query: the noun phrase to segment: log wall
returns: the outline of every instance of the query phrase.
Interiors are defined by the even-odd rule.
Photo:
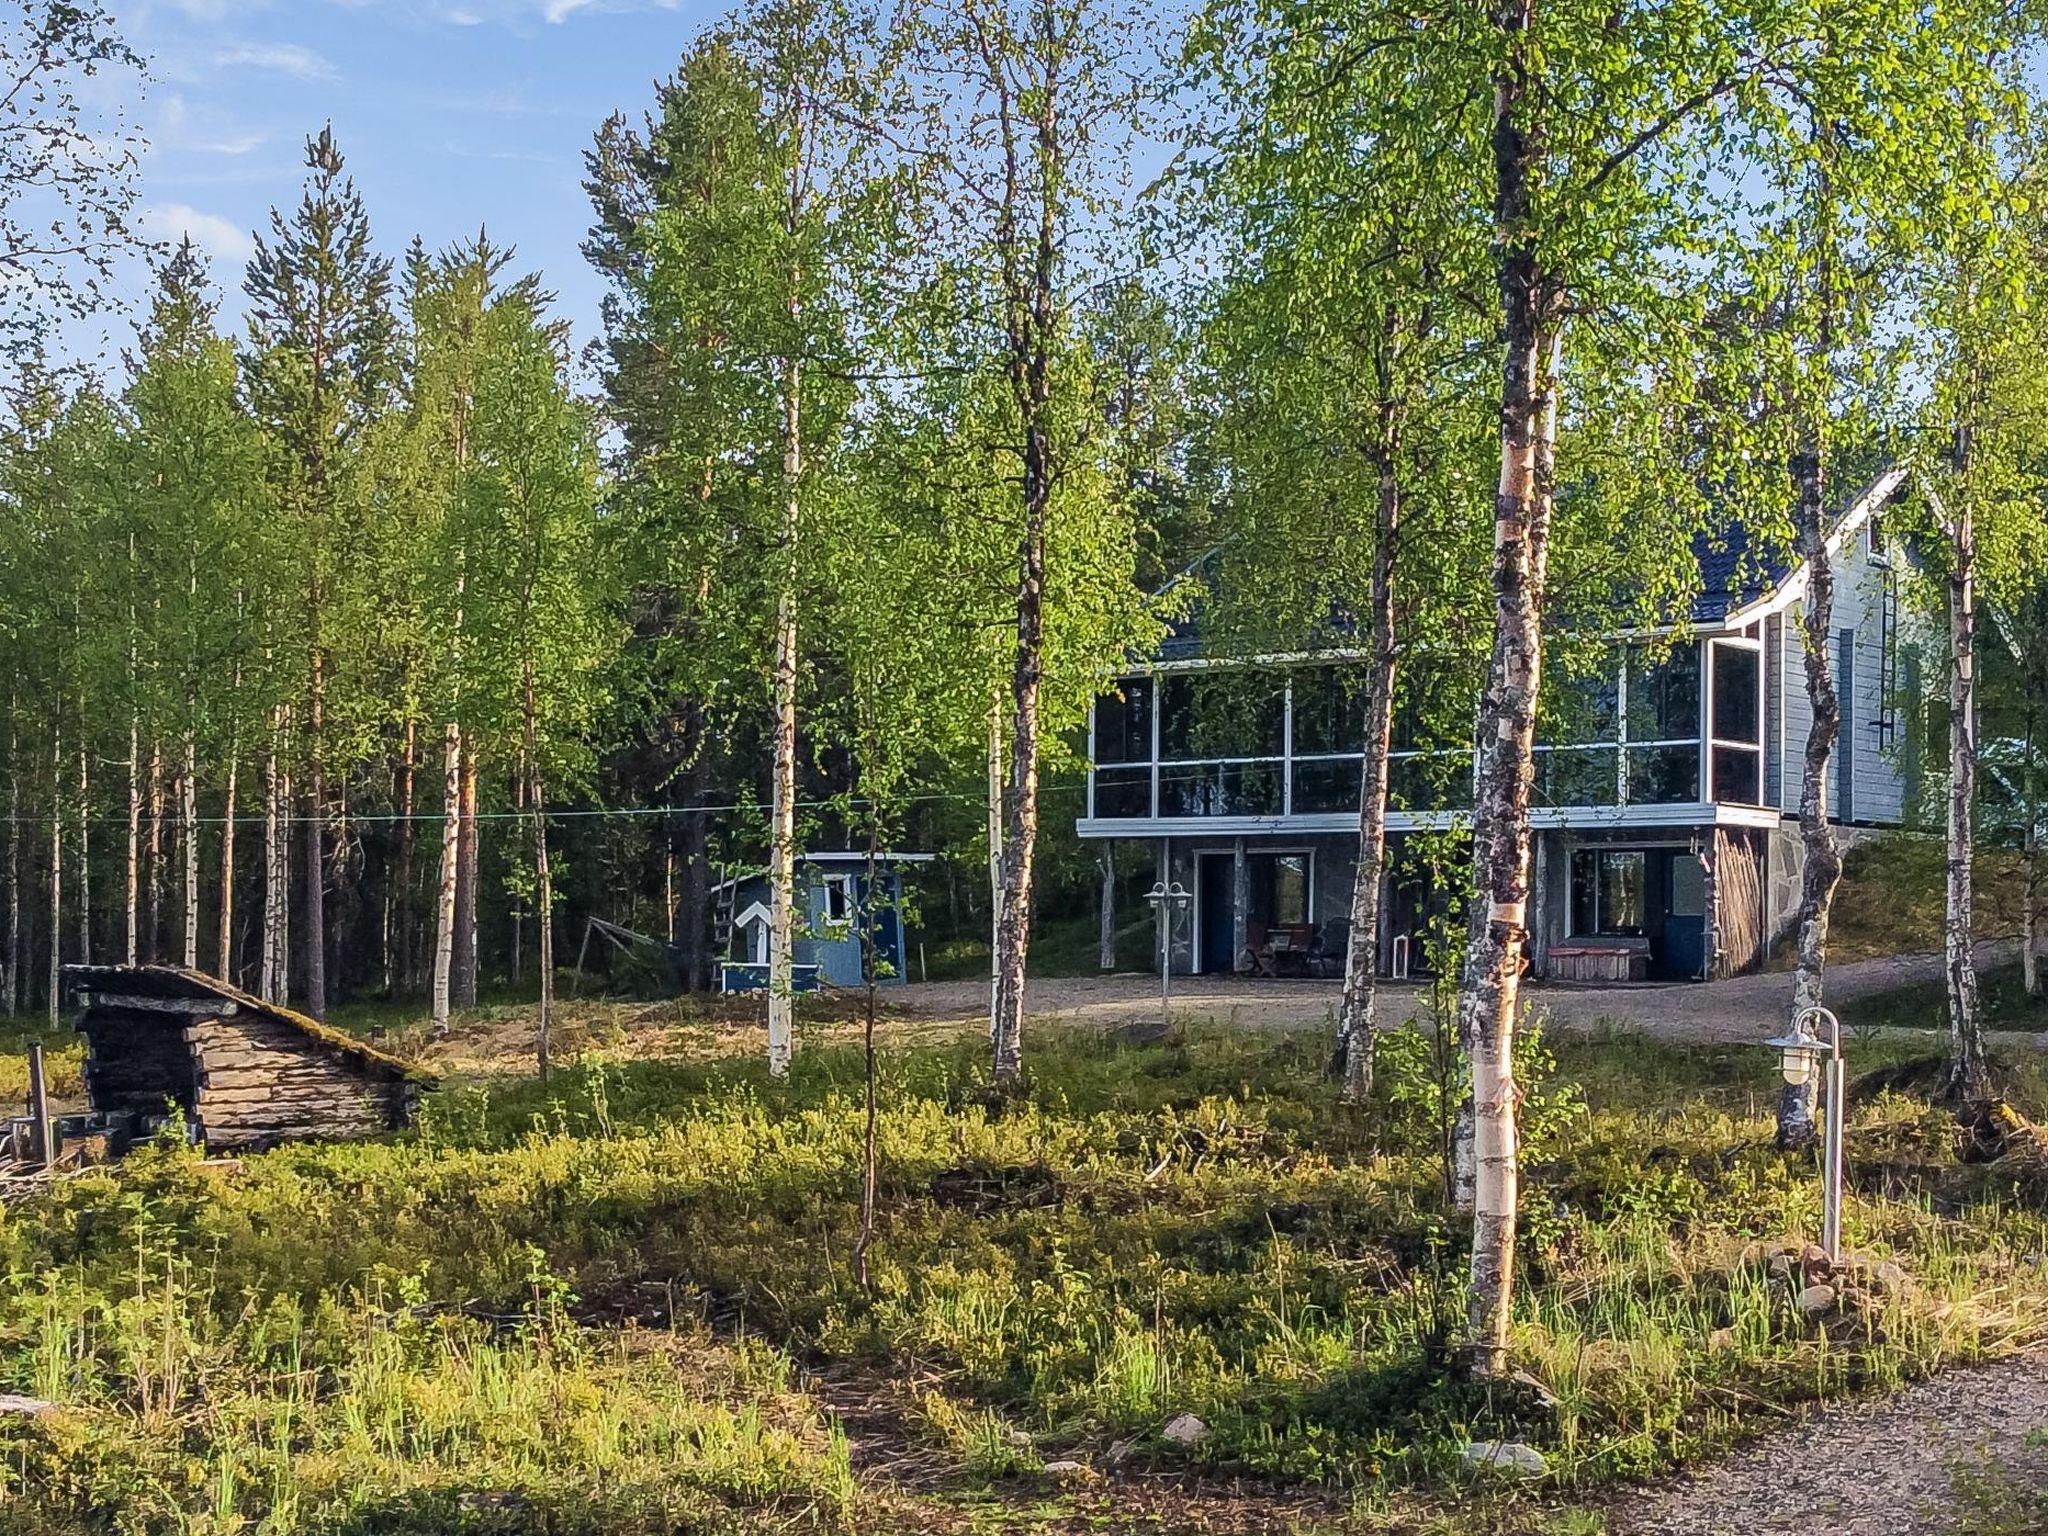
[[[286,1024],[245,1011],[230,1018],[193,1020],[181,1033],[198,1064],[198,1114],[208,1147],[223,1150],[304,1139],[344,1139],[373,1135],[406,1123],[413,1091],[407,1082],[373,1073]]]

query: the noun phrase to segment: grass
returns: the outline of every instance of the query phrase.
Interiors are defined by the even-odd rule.
[[[1894,832],[1861,840],[1848,850],[1830,919],[1829,959],[1835,963],[1917,952],[1938,952],[1943,946],[1942,916],[1945,902],[1945,846],[1941,836]],[[2018,852],[2007,848],[1981,847],[1973,866],[1977,931],[1980,938],[2017,934],[2020,927],[2024,877]]]
[[[1937,976],[1860,998],[1844,1007],[1844,1022],[1859,1027],[1911,1029],[1946,1028],[1948,1007],[1945,981]],[[1979,975],[1979,1004],[1984,1027],[1992,1031],[2037,1032],[2048,1030],[2048,997],[2026,995],[2018,961],[1982,970]]]
[[[1444,1210],[1438,1142],[1456,1064],[1414,1029],[1385,1039],[1373,1104],[1349,1111],[1326,1082],[1318,1034],[1190,1028],[1153,1045],[1078,1030],[1034,1033],[1028,1092],[993,1093],[973,1039],[894,1050],[883,1059],[879,1225],[868,1287],[854,1277],[861,1123],[859,1054],[812,1035],[787,1085],[770,1085],[752,1054],[639,1054],[631,1037],[596,1038],[556,1081],[458,1082],[430,1099],[416,1133],[376,1143],[286,1148],[225,1169],[165,1146],[0,1213],[0,1386],[60,1402],[56,1419],[0,1426],[0,1525],[38,1536],[107,1531],[420,1532],[962,1529],[1011,1519],[1091,1522],[1171,1486],[1225,1527],[1307,1500],[1286,1524],[1370,1530],[1433,1508],[1458,1529],[1534,1529],[1554,1519],[1547,1506],[1476,1496],[1458,1452],[1468,1438],[1518,1437],[1545,1451],[1557,1497],[1684,1464],[1802,1402],[1978,1359],[2048,1328],[2047,1231],[2039,1170],[1959,1167],[1940,1111],[1891,1093],[1852,1106],[1851,1245],[1903,1264],[1913,1283],[1804,1326],[1760,1246],[1818,1228],[1815,1170],[1768,1148],[1769,1090],[1751,1050],[1667,1047],[1624,1036],[1532,1045],[1520,1066],[1530,1092],[1517,1360],[1550,1391],[1465,1385],[1452,1347],[1464,1300],[1464,1229]],[[1036,1470],[1067,1457],[1105,1467],[1114,1443],[1124,1468],[1183,1475],[1067,1491]],[[2048,1091],[2030,1058],[2009,1070],[2016,1100],[2038,1112]],[[1181,1412],[1209,1426],[1192,1448],[1160,1433]],[[1859,1044],[1866,1065],[1915,1047]]]

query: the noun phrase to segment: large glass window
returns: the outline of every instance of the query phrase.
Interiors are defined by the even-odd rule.
[[[1761,649],[1721,640],[1709,644],[1711,675],[1711,744],[1709,757],[1713,797],[1716,801],[1749,804],[1762,803]]]
[[[1616,805],[1619,792],[1619,747],[1578,748],[1539,748],[1536,753],[1534,794],[1536,803],[1547,807]]]
[[[1137,767],[1112,767],[1098,769],[1094,776],[1094,800],[1093,813],[1097,818],[1118,819],[1144,818],[1151,815],[1151,769],[1148,765]]]
[[[1361,667],[1320,667],[1296,673],[1293,682],[1293,755],[1304,756],[1362,753],[1365,734],[1366,680]]]
[[[1094,760],[1101,765],[1149,762],[1152,756],[1151,719],[1154,690],[1152,679],[1144,678],[1121,679],[1115,691],[1100,696],[1095,709]]]
[[[1641,646],[1631,650],[1628,689],[1627,734],[1632,742],[1697,741],[1700,730],[1700,647],[1696,644],[1685,644],[1665,653]]]
[[[1161,765],[1158,814],[1163,817],[1274,816],[1282,814],[1282,768],[1278,763],[1177,763]]]
[[[1293,810],[1296,815],[1354,813],[1359,809],[1362,791],[1362,758],[1350,757],[1297,762],[1294,768]]]
[[[1572,856],[1572,930],[1576,936],[1640,936],[1644,931],[1647,903],[1647,854],[1641,850],[1609,850],[1581,849]]]
[[[1220,671],[1208,673],[1171,675],[1162,681],[1160,750],[1162,761],[1194,761],[1239,758],[1280,758],[1285,750],[1285,684],[1268,674]]]

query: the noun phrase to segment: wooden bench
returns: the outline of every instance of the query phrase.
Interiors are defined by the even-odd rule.
[[[1582,982],[1626,982],[1647,980],[1649,957],[1647,947],[1614,945],[1554,945],[1547,951],[1547,965],[1553,979]]]

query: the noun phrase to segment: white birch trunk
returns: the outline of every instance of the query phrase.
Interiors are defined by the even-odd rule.
[[[62,782],[64,769],[61,731],[53,739],[50,834],[48,1017],[53,1030],[60,1021],[61,1003],[63,856]]]
[[[283,1003],[289,1000],[290,917],[290,874],[289,777],[283,759],[289,725],[289,710],[280,708],[273,712],[272,735],[265,757],[264,918],[260,993],[268,1001]]]
[[[2031,706],[2028,711],[2023,772],[2023,810],[2022,875],[2023,895],[2021,919],[2022,972],[2025,995],[2031,998],[2042,994],[2038,949],[2039,835],[2038,779],[2035,763],[2036,737],[2034,714]]]
[[[77,759],[78,804],[76,808],[78,840],[76,849],[78,873],[77,917],[79,938],[78,964],[90,964],[92,960],[92,916],[90,874],[90,786],[88,753],[82,740]]]
[[[446,1034],[450,1026],[456,921],[456,892],[459,868],[462,770],[462,728],[451,721],[444,730],[444,810],[436,901],[436,930],[431,999],[432,1030],[437,1036]]]
[[[997,689],[991,711],[987,769],[988,861],[991,903],[990,1016],[990,1042],[995,1043],[998,999],[1000,988],[1000,947],[1002,931],[1003,883],[1003,748],[1000,689]]]
[[[798,619],[796,592],[802,462],[800,365],[793,357],[785,364],[783,440],[784,498],[778,573],[782,586],[778,597],[774,671],[775,710],[770,873],[771,895],[769,950],[768,1053],[770,1075],[780,1078],[788,1074],[793,1047],[793,994],[795,791],[797,728]]]
[[[11,1017],[20,1017],[23,1004],[21,924],[22,831],[21,794],[22,765],[19,754],[19,739],[11,703],[9,721],[8,773],[9,777],[8,826],[8,940],[5,994],[7,1014]]]
[[[219,897],[218,976],[231,983],[235,981],[233,958],[234,954],[235,889],[238,800],[238,750],[231,744],[224,788]]]
[[[134,966],[140,961],[140,930],[141,826],[143,802],[141,776],[139,722],[131,712],[128,770],[128,809],[126,835],[125,948],[127,965]]]
[[[1950,780],[1947,813],[1946,885],[1944,943],[1949,1022],[1947,1085],[1951,1095],[1968,1103],[1982,1103],[1992,1095],[1978,1000],[1978,980],[1974,960],[1974,806],[1978,756],[1975,666],[1975,579],[1974,507],[1967,485],[1961,489],[1950,529],[1953,541],[1948,597],[1950,629]],[[1959,432],[1958,468],[1967,468],[1968,436]]]
[[[180,790],[180,816],[183,841],[183,930],[182,964],[188,969],[197,970],[199,961],[200,851],[196,776],[197,770],[196,741],[189,729],[185,735]]]

